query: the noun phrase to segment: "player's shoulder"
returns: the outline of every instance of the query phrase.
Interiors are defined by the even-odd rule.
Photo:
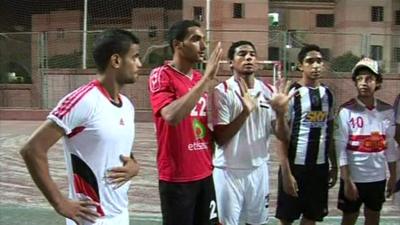
[[[318,87],[321,89],[325,90],[325,92],[331,95],[332,95],[332,91],[330,90],[329,86],[325,85],[327,84],[321,83],[322,84]]]
[[[192,69],[193,76],[200,76],[201,77],[202,76],[202,72],[201,71],[196,69]]]
[[[167,88],[171,85],[171,81],[176,76],[170,76],[175,72],[177,72],[169,65],[164,65],[153,69],[150,74],[148,81],[148,86],[151,94],[152,93],[156,93]]]
[[[131,107],[135,107],[133,105],[133,102],[126,96],[122,94],[120,94],[120,97],[123,103],[123,104],[127,104],[131,106]]]
[[[97,87],[98,85],[98,81],[94,80],[80,87],[69,93],[60,100],[57,105],[53,110],[53,114],[60,118],[65,115],[72,111],[77,110],[90,109],[95,107],[99,101],[99,97],[101,94]]]
[[[358,103],[356,99],[355,98],[351,98],[351,99],[340,105],[339,110],[339,112],[343,110],[351,110],[355,109],[358,105]]]
[[[378,111],[384,111],[393,110],[393,106],[390,104],[383,101],[379,99],[376,99],[377,104],[376,106]]]
[[[157,67],[152,70],[151,69],[150,76],[150,77],[155,76],[161,76],[165,74],[168,74],[171,70],[171,66],[169,65],[163,65],[158,67]]]
[[[290,92],[291,91],[294,91],[301,88],[307,88],[301,85],[301,84],[296,81],[292,83],[289,87]]]
[[[233,76],[232,76],[227,79],[221,82],[215,86],[215,90],[220,91],[218,92],[226,93],[230,90],[232,90],[233,86],[237,85],[235,80]]]
[[[356,106],[358,103],[356,99],[355,98],[351,98],[351,99],[343,103],[340,107],[341,108],[350,108]]]
[[[101,92],[97,91],[100,84],[101,83],[97,80],[94,80],[90,82],[81,86],[73,91],[67,94],[63,99],[64,101],[71,102],[75,101],[73,102],[89,101],[96,97],[96,96]]]

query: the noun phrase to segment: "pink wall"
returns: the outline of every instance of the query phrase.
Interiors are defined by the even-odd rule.
[[[74,70],[66,69],[64,70],[49,70],[47,74],[47,81],[48,85],[46,98],[49,108],[54,107],[57,102],[67,93],[83,84],[88,82],[96,77],[94,70]],[[6,119],[4,111],[6,109],[24,108],[24,112],[28,109],[38,109],[38,105],[40,105],[41,97],[36,95],[32,94],[35,90],[34,85],[28,85],[10,84],[6,85],[2,84],[0,87],[0,111],[4,110],[0,119]],[[149,102],[149,97],[147,89],[147,81],[150,70],[143,70],[138,80],[135,84],[125,86],[122,92],[126,95],[134,102],[135,106],[138,111],[149,112],[151,109]],[[336,106],[339,106],[343,103],[356,95],[354,85],[350,78],[350,74],[344,74],[340,76],[330,77],[326,75],[322,82],[329,86],[336,98]],[[385,74],[384,81],[382,89],[377,92],[377,97],[389,103],[393,103],[394,99],[400,92],[400,76],[396,75],[391,75]],[[260,74],[260,79],[271,81],[272,79],[270,71]],[[229,71],[221,71],[219,78],[220,82],[229,76]],[[296,80],[300,78],[300,74],[295,72],[288,75],[292,80]],[[11,112],[7,111],[11,115],[16,114]],[[25,116],[29,119],[29,114]],[[150,118],[148,115],[144,118]]]

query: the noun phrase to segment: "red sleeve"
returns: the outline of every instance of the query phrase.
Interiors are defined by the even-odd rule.
[[[175,91],[167,71],[164,67],[158,67],[151,72],[149,79],[150,102],[155,116],[160,116],[161,109],[176,99]]]

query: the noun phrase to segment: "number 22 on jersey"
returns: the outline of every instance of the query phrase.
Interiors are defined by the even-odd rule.
[[[190,114],[190,116],[196,117],[201,116],[206,116],[206,105],[207,107],[206,97],[202,96],[199,100],[195,106],[192,110]]]

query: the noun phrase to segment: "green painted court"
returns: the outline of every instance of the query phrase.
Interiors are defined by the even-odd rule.
[[[42,194],[34,184],[18,152],[20,147],[39,124],[39,121],[10,121],[0,120],[0,225],[65,225],[65,220],[52,209]],[[156,147],[153,123],[136,123],[137,135],[135,145],[136,157],[141,166],[141,170],[138,176],[133,178],[131,187],[128,194],[130,203],[129,208],[131,219],[131,225],[161,225],[160,207],[156,163]],[[66,195],[68,187],[63,153],[61,143],[57,143],[49,152],[50,172],[61,191]],[[278,163],[272,147],[270,165],[270,189],[271,193],[270,206],[271,219],[269,224],[277,224],[276,220],[271,217],[275,214],[277,189],[277,175]],[[382,217],[381,225],[400,225],[400,209],[392,200],[386,200],[381,213]],[[336,209],[338,184],[329,191],[329,216],[323,224],[340,225],[340,211]],[[364,224],[361,217],[358,225]]]
[[[23,206],[4,205],[0,205],[0,224],[9,225],[64,225],[65,221],[61,216],[57,215],[54,211],[50,209],[40,208],[31,208]],[[161,218],[157,217],[151,217],[139,216],[131,215],[130,225],[161,225]],[[381,225],[400,225],[400,217],[386,217],[381,219]],[[328,217],[324,222],[319,224],[329,225],[333,225],[340,224],[340,217]],[[277,224],[277,221],[272,218],[268,224]],[[357,225],[363,224],[363,218],[360,218]]]

